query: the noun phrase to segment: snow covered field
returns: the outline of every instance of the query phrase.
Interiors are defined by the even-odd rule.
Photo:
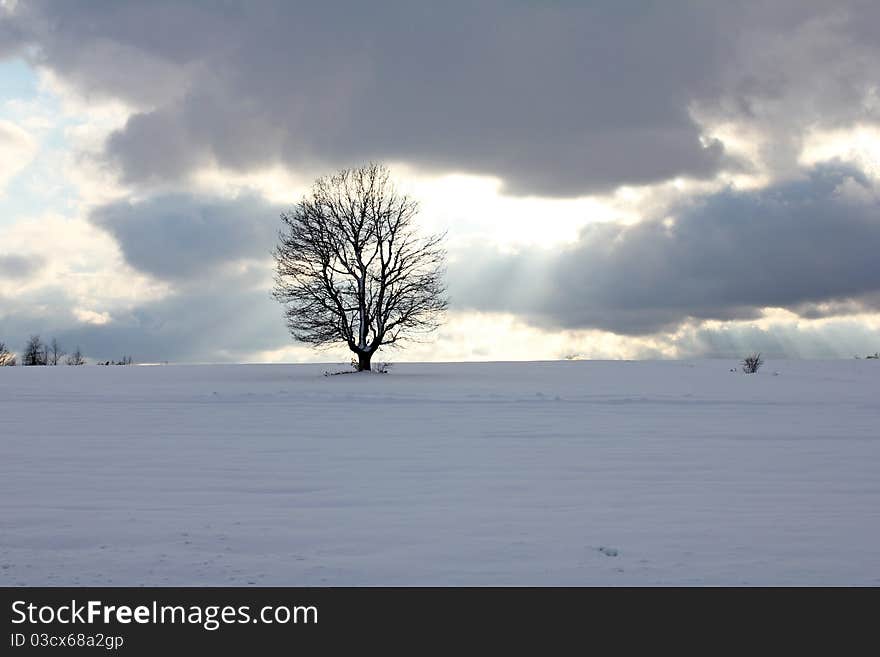
[[[729,372],[735,361],[587,362],[395,365],[390,375],[321,376],[327,365],[0,368],[0,585],[285,585],[880,584],[880,362],[862,361],[769,361],[757,376]]]

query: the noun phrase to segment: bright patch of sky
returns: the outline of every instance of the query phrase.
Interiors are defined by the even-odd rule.
[[[25,100],[37,96],[37,80],[33,70],[23,61],[19,59],[0,60],[0,98],[4,101],[11,99]]]
[[[11,131],[32,143],[34,148],[26,154],[30,159],[7,180],[0,191],[0,225],[10,225],[23,218],[42,214],[48,211],[65,212],[73,208],[77,200],[77,189],[67,178],[65,174],[75,162],[68,148],[68,131],[79,123],[78,118],[66,114],[57,95],[43,84],[38,72],[21,60],[15,59],[0,62],[0,121]],[[10,154],[14,158],[25,157],[20,151]]]

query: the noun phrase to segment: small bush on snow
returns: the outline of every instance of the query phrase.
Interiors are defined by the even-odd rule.
[[[756,373],[763,364],[764,362],[760,353],[754,353],[745,357],[742,362],[742,368],[744,372],[749,374]]]

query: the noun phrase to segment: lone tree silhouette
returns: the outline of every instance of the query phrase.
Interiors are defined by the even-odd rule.
[[[436,328],[446,307],[444,234],[421,236],[413,223],[419,208],[414,200],[396,190],[386,167],[373,163],[360,168],[346,169],[315,181],[311,191],[291,211],[281,215],[283,225],[275,252],[276,272],[273,296],[284,305],[288,327],[295,339],[320,347],[344,342],[357,357],[359,371],[371,370],[371,357],[382,345],[392,345]]]

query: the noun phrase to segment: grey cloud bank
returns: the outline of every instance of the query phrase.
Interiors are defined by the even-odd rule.
[[[44,267],[46,261],[42,256],[34,255],[0,254],[0,278],[15,279],[24,279],[32,275]]]
[[[527,252],[517,255],[463,258],[452,272],[452,301],[466,308],[515,312],[539,325],[556,328],[599,328],[621,334],[642,335],[673,329],[691,319],[755,319],[765,307],[787,308],[814,317],[839,312],[859,312],[880,310],[880,190],[855,170],[825,167],[814,170],[808,178],[752,192],[726,191],[695,200],[673,212],[672,222],[653,218],[628,226],[613,222],[588,225],[575,246],[550,253]],[[823,312],[821,303],[834,302]],[[853,185],[864,193],[852,194]]]
[[[278,227],[278,217],[283,208],[270,205],[258,197],[244,196],[229,200],[196,197],[184,194],[170,194],[135,203],[121,202],[99,207],[90,216],[91,223],[109,232],[119,244],[128,263],[141,271],[162,279],[182,280],[249,258],[267,262]]]
[[[293,167],[327,167],[370,159],[403,160],[428,169],[469,171],[500,176],[511,192],[550,195],[578,195],[627,183],[648,183],[676,176],[711,177],[726,163],[723,145],[715,140],[701,140],[701,129],[689,114],[689,102],[714,93],[713,81],[733,49],[726,20],[735,25],[735,17],[687,3],[650,4],[623,9],[619,3],[452,2],[431,4],[402,2],[254,3],[22,3],[5,23],[33,48],[31,58],[87,91],[121,98],[142,108],[107,144],[107,157],[120,166],[129,181],[173,179],[212,162],[239,170],[279,161]]]
[[[373,159],[405,161],[429,169],[499,175],[510,193],[570,196],[683,176],[706,178],[743,164],[726,156],[723,144],[704,133],[691,114],[694,106],[719,119],[748,119],[790,141],[803,124],[834,124],[843,118],[878,118],[869,98],[876,85],[877,42],[865,31],[865,23],[880,23],[871,4],[794,2],[667,3],[407,2],[238,3],[166,2],[22,2],[0,24],[7,43],[89,93],[120,98],[141,109],[108,142],[106,155],[131,182],[172,180],[211,163],[242,170],[279,162],[298,169],[321,169]]]

